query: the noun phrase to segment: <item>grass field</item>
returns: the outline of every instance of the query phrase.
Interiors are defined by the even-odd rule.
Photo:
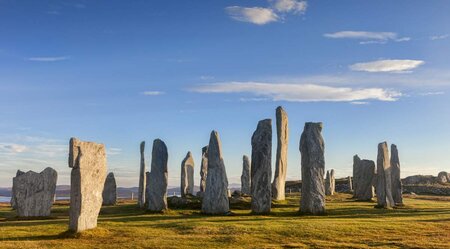
[[[374,203],[353,201],[348,194],[339,194],[327,199],[327,214],[322,216],[303,216],[298,213],[299,196],[291,196],[284,202],[274,203],[272,215],[250,215],[248,203],[231,206],[233,214],[228,216],[209,216],[201,215],[198,209],[186,209],[170,210],[163,214],[146,213],[138,209],[135,203],[121,203],[117,206],[102,208],[97,228],[78,234],[66,233],[68,221],[68,203],[58,203],[54,205],[51,218],[38,220],[18,220],[15,216],[15,212],[6,206],[0,207],[0,248],[166,248],[302,248],[306,247],[321,248],[331,247],[344,248],[450,248],[450,198],[446,197],[418,196],[405,198],[405,207],[391,210],[375,209]]]

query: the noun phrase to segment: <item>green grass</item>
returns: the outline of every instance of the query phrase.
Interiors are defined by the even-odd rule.
[[[232,205],[232,216],[202,216],[198,210],[184,209],[170,210],[163,214],[150,214],[139,210],[134,203],[122,203],[118,206],[102,208],[97,228],[78,234],[67,233],[68,215],[68,205],[59,203],[53,207],[51,218],[36,220],[20,220],[15,217],[15,213],[5,206],[0,207],[0,248],[161,248],[298,248],[311,247],[366,248],[370,247],[385,248],[449,248],[450,228],[450,198],[425,197],[405,198],[405,207],[387,210],[374,208],[374,202],[359,202],[352,200],[348,194],[339,194],[327,199],[327,214],[320,216],[305,216],[298,213],[299,196],[290,196],[287,201],[274,203],[272,215],[251,215],[248,209],[248,203]]]

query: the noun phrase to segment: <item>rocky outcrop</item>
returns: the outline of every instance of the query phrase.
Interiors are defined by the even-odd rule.
[[[116,205],[117,201],[117,186],[115,178],[114,173],[110,172],[107,176],[104,184],[103,195],[102,193],[103,201],[103,205]]]
[[[325,185],[325,191],[326,195],[334,195],[335,191],[335,178],[334,171],[333,169],[329,171],[328,170],[326,174]]]
[[[29,171],[25,173],[17,172],[17,176],[13,178],[13,196],[15,199],[15,205],[18,217],[39,217],[50,216],[52,206],[56,187],[57,177],[57,172],[49,166],[40,173]]]
[[[301,191],[300,210],[302,213],[317,214],[321,214],[325,213],[325,198],[324,175],[325,166],[324,149],[325,145],[321,134],[322,128],[322,123],[306,123],[300,141],[301,165],[302,186]]]
[[[272,195],[274,200],[285,200],[285,185],[287,169],[287,162],[288,140],[288,118],[286,113],[280,105],[276,110],[276,116],[277,138],[277,149],[275,167],[275,172],[274,179],[272,185]]]
[[[359,186],[354,188],[354,198],[358,200],[365,201],[371,201],[374,196],[374,183],[376,183],[375,170],[375,162],[370,160],[360,160],[357,165],[357,180],[353,178],[353,184]]]
[[[210,138],[208,149],[208,170],[206,182],[206,189],[204,193],[202,204],[202,213],[209,214],[225,214],[229,212],[228,187],[228,183],[226,171],[223,159],[221,144],[218,132],[212,130]]]
[[[193,157],[191,152],[189,151],[186,156],[183,160],[181,164],[181,184],[180,188],[181,190],[181,195],[182,197],[186,197],[186,195],[193,195],[194,187],[194,162]]]
[[[146,192],[146,173],[145,158],[144,154],[145,148],[145,141],[142,141],[140,145],[140,168],[138,196],[138,204],[140,208],[143,208],[145,204]]]
[[[269,213],[271,209],[271,164],[272,142],[272,130],[271,119],[260,120],[256,130],[253,134],[251,141],[252,147],[251,172],[251,193],[252,197],[251,206],[252,212],[257,214],[264,213]]]
[[[208,169],[208,146],[204,146],[202,149],[202,156],[200,174],[200,178],[201,176],[200,183],[200,192],[202,193],[205,192],[206,186],[206,181]],[[199,194],[201,195],[203,194]]]
[[[425,184],[433,184],[437,183],[437,178],[431,175],[412,175],[414,176],[409,176],[403,179],[402,180],[402,184],[404,185],[408,185]]]
[[[392,197],[392,186],[391,177],[392,169],[390,165],[388,146],[386,142],[378,144],[377,168],[377,184],[376,191],[378,207],[387,208],[393,207],[395,205],[394,201]]]
[[[391,170],[391,175],[392,193],[392,197],[395,205],[403,205],[402,186],[400,175],[400,164],[397,146],[393,143],[391,146],[391,156],[390,160]]]
[[[10,204],[13,210],[17,209],[16,208],[16,202],[14,194],[15,190],[16,186],[15,188],[14,182],[13,180],[12,190],[11,192],[12,198],[11,196]],[[20,175],[24,174],[26,173],[20,170],[17,170],[16,175],[16,177]]]
[[[250,167],[250,163],[249,159],[245,154],[243,157],[243,166],[241,178],[241,194],[246,195],[250,195],[251,193],[251,186]]]
[[[71,192],[70,199],[69,222],[69,230],[76,232],[80,232],[97,226],[97,220],[102,204],[102,194],[107,171],[106,160],[106,154],[104,145],[91,142],[84,142],[71,137],[69,149],[69,167],[72,168],[71,175]]]
[[[168,175],[168,153],[167,148],[164,142],[159,139],[155,139],[153,142],[152,154],[151,169],[149,177],[149,189],[147,204],[147,209],[151,211],[158,212],[164,211],[168,208],[167,203],[167,197]]]

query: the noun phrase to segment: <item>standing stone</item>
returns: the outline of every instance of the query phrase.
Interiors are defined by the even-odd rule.
[[[105,145],[91,142],[84,142],[71,137],[69,149],[69,167],[72,168],[71,175],[71,192],[70,199],[69,222],[69,231],[79,232],[97,227],[97,220],[102,204],[102,194],[107,171]]]
[[[103,205],[116,205],[117,201],[117,188],[116,181],[114,175],[112,172],[107,175],[105,182],[102,196],[103,198]]]
[[[357,198],[356,197],[356,195],[359,190],[358,184],[360,180],[359,179],[360,174],[361,176],[360,167],[361,160],[358,155],[355,155],[353,158],[353,188],[354,190],[353,197]]]
[[[143,208],[145,204],[146,200],[146,174],[145,159],[144,155],[145,147],[145,141],[142,141],[140,145],[140,175],[139,180],[138,199],[138,204],[140,208]]]
[[[16,210],[19,217],[39,217],[50,216],[51,209],[56,188],[57,176],[57,172],[49,167],[38,173],[31,171],[21,174],[13,178],[14,191],[13,195],[15,199]]]
[[[393,199],[395,205],[403,205],[402,186],[400,174],[400,165],[398,151],[396,144],[392,144],[391,147],[391,157],[390,162],[392,174],[391,172],[392,195]]]
[[[11,197],[10,204],[13,210],[17,209],[16,208],[16,200],[14,195],[15,189],[16,188],[14,184],[14,180],[13,182],[11,194]],[[16,175],[16,177],[20,175],[24,174],[26,173],[20,170],[17,170]]]
[[[194,189],[194,162],[193,157],[191,152],[189,151],[186,156],[183,160],[181,164],[181,195],[182,197],[186,197],[186,195],[193,195]]]
[[[301,164],[302,187],[301,192],[300,210],[302,213],[317,214],[321,214],[325,213],[325,198],[324,175],[325,166],[324,149],[324,141],[321,134],[322,128],[323,127],[322,123],[315,123],[309,122],[304,125],[304,130],[301,136],[300,142]]]
[[[145,180],[146,184],[145,189],[145,201],[144,206],[147,207],[148,205],[149,196],[150,190],[150,172],[146,172],[145,175]]]
[[[201,161],[200,178],[201,176],[200,183],[200,193],[203,193],[205,192],[206,186],[206,182],[208,167],[208,146],[206,146],[202,148],[202,157]],[[203,194],[199,194],[201,195]]]
[[[249,159],[245,154],[243,157],[243,166],[241,178],[241,193],[244,195],[250,195],[251,193],[251,187],[250,168],[250,163]]]
[[[286,113],[280,105],[276,110],[276,115],[277,137],[277,149],[275,167],[275,174],[272,186],[272,194],[274,200],[285,200],[285,184],[287,169],[287,162],[288,140],[288,118]]]
[[[450,174],[444,171],[440,172],[439,171],[437,178],[438,183],[445,183],[450,182]]]
[[[354,188],[354,198],[358,200],[365,201],[370,201],[374,196],[374,182],[376,182],[375,171],[375,162],[370,160],[359,160],[357,167],[358,174],[357,179],[353,179],[354,186],[359,186]]]
[[[271,119],[260,120],[256,130],[253,134],[251,142],[252,146],[251,173],[251,192],[252,196],[251,205],[252,212],[257,214],[264,213],[270,213],[271,207],[271,201],[272,197],[271,192],[271,164],[272,142],[272,128]]]
[[[376,190],[378,207],[388,208],[394,206],[394,201],[392,197],[392,188],[391,175],[392,169],[390,165],[388,146],[386,142],[378,144],[377,168],[377,186]]]
[[[221,144],[218,132],[212,130],[210,138],[208,149],[208,174],[206,180],[206,188],[203,199],[202,204],[202,212],[206,214],[225,214],[229,212],[228,187],[228,183],[226,171],[223,159]]]
[[[167,148],[164,142],[159,139],[155,139],[153,143],[152,155],[151,168],[149,179],[150,183],[149,182],[148,206],[148,210],[159,212],[168,209],[167,202],[167,197],[168,175],[168,153]]]
[[[326,175],[325,186],[325,191],[326,195],[334,195],[335,191],[335,181],[334,170],[332,169],[331,171],[327,171]]]
[[[349,192],[353,192],[353,189],[352,180],[351,176],[348,176],[348,186]]]

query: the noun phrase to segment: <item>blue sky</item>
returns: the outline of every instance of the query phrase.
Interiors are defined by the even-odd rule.
[[[288,113],[290,130],[288,179],[300,179],[300,156],[298,144],[305,121],[323,121],[326,146],[326,168],[335,168],[337,177],[351,175],[353,154],[375,160],[378,142],[387,141],[398,145],[402,167],[402,176],[417,174],[436,174],[442,170],[450,171],[450,99],[448,95],[450,87],[450,3],[446,1],[311,1],[278,0],[264,1],[74,1],[24,1],[0,0],[0,186],[10,186],[16,169],[41,171],[49,165],[59,172],[58,184],[68,184],[70,171],[66,162],[69,137],[104,143],[107,147],[109,170],[115,172],[119,186],[136,186],[138,181],[139,159],[139,142],[147,141],[146,158],[149,165],[152,140],[159,137],[167,144],[169,151],[169,186],[179,185],[180,165],[187,151],[192,151],[196,165],[195,180],[198,185],[201,148],[208,143],[211,130],[216,129],[221,136],[225,162],[230,183],[239,183],[242,155],[251,153],[250,139],[259,119],[275,118],[275,108],[281,104]]]

